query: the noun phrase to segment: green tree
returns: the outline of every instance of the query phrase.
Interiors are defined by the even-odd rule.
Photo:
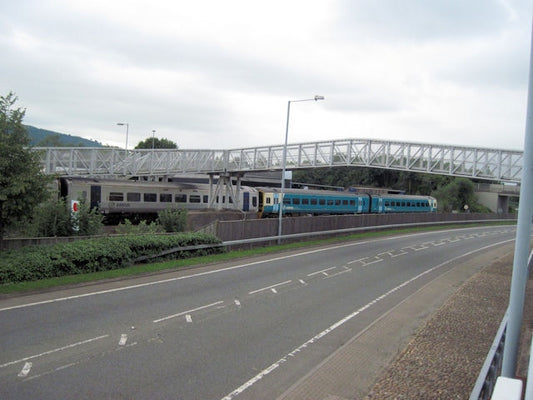
[[[162,139],[154,137],[154,138],[150,137],[138,143],[135,147],[135,149],[177,149],[178,147],[176,143],[168,139],[164,138]]]
[[[165,232],[182,232],[186,231],[187,225],[187,209],[167,209],[158,213],[157,223],[162,226]]]
[[[475,195],[475,185],[470,179],[464,178],[455,178],[447,184],[435,190],[432,194],[437,199],[439,208],[443,211],[449,212],[454,210],[459,211],[465,211],[465,205],[468,205],[468,210],[476,212],[481,210],[483,207],[478,204]]]
[[[31,215],[34,208],[48,197],[47,185],[52,180],[42,172],[39,161],[39,155],[29,149],[30,140],[26,129],[22,123],[25,114],[25,110],[13,107],[18,99],[11,91],[6,97],[0,96],[0,240],[3,239],[6,229],[20,221],[26,216]]]

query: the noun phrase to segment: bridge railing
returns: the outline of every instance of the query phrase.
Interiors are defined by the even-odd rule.
[[[360,166],[448,175],[509,182],[520,182],[523,162],[523,152],[519,151],[390,141],[361,139],[338,140],[291,144],[287,146],[286,160],[288,169],[295,169],[340,166]],[[43,170],[49,174],[74,175],[117,175],[130,176],[157,175],[181,173],[216,173],[276,170],[282,169],[284,145],[225,150],[127,150],[108,148],[34,148],[40,152]]]

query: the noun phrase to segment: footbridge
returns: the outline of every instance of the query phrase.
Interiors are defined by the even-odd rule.
[[[523,165],[523,152],[519,151],[457,146],[363,139],[338,140],[288,144],[286,150],[286,161],[287,169],[299,169],[341,166],[368,167],[464,177],[505,182],[520,182]],[[43,170],[47,173],[65,176],[120,177],[138,177],[169,176],[186,173],[203,173],[213,175],[241,175],[247,172],[283,170],[284,145],[258,147],[226,150],[128,150],[113,148],[33,148],[39,153]]]

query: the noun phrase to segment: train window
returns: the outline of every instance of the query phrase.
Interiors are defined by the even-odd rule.
[[[334,205],[334,200],[330,199],[327,200],[327,205]]]
[[[421,207],[421,203],[419,202],[417,202],[417,207],[421,208],[419,207]]]
[[[233,197],[229,196],[228,198],[228,202],[231,204],[233,204]]]
[[[143,199],[144,197],[144,202],[157,202],[157,194],[155,193],[144,193]]]
[[[209,201],[209,197],[208,195],[204,195],[203,198],[203,203],[208,203]]]
[[[389,207],[390,206],[390,202],[388,201],[386,201],[385,204],[386,207]]]
[[[286,197],[284,197],[283,200],[283,204],[289,204],[290,206],[291,202],[291,199]]]
[[[189,198],[189,202],[192,203],[199,203],[201,202],[201,198],[200,195],[190,195]]]
[[[311,198],[310,200],[310,204],[313,205],[317,205],[318,202],[316,198]]]
[[[141,194],[137,192],[128,192],[127,195],[127,201],[130,202],[140,202],[141,200]]]
[[[309,203],[309,199],[307,198],[303,198],[302,201],[302,205],[308,205]]]
[[[186,203],[187,201],[187,195],[185,194],[176,194],[175,197],[175,202],[180,203]]]
[[[341,200],[340,199],[336,199],[335,201],[335,205],[338,206],[342,205],[341,204]]]
[[[349,203],[350,206],[355,206],[355,200],[350,200]]]
[[[172,194],[166,193],[161,193],[160,196],[159,201],[162,202],[172,202]]]
[[[325,199],[321,199],[323,198],[319,199],[319,205],[325,205],[326,203]]]
[[[109,201],[123,201],[124,199],[124,194],[119,192],[110,192],[109,195]]]
[[[294,198],[293,200],[293,204],[296,205],[300,205],[300,199],[298,198]]]
[[[401,204],[402,207],[405,207],[406,205],[405,201],[402,201]]]
[[[268,197],[266,199],[266,204],[271,204],[271,199],[272,198]]]
[[[252,197],[252,205],[253,207],[257,207],[257,197],[253,196],[255,197]]]

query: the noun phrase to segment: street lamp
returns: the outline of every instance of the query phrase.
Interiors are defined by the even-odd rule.
[[[297,100],[289,100],[288,102],[286,124],[285,140],[283,149],[282,166],[281,187],[279,199],[278,201],[279,205],[278,228],[278,244],[281,244],[282,230],[282,223],[283,205],[285,185],[286,160],[287,154],[288,132],[289,128],[290,110],[291,103],[296,102],[312,101],[325,100],[324,96],[316,95],[312,98]]]
[[[128,143],[129,127],[129,123],[120,122],[116,124],[119,126],[126,126],[126,142],[125,149],[127,152],[128,147]]]

